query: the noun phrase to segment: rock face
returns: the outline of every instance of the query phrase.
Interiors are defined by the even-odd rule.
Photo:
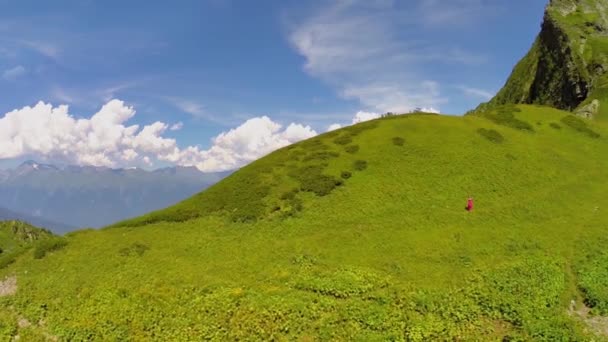
[[[602,110],[608,112],[608,43],[608,0],[551,0],[546,8],[541,31],[527,55],[517,64],[505,85],[491,101],[481,105],[478,110],[499,105],[520,103],[546,105],[575,112],[587,117],[602,115]]]

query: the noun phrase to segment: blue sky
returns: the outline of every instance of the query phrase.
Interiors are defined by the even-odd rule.
[[[0,146],[14,152],[1,154],[4,164],[27,158],[113,166],[191,164],[208,171],[236,167],[286,143],[326,131],[329,124],[351,124],[357,112],[377,113],[406,111],[416,107],[433,108],[449,114],[461,114],[489,98],[501,87],[516,61],[528,50],[540,28],[545,0],[432,0],[250,1],[222,0],[162,2],[144,1],[0,1]],[[136,114],[124,114],[122,122],[91,124],[85,129],[75,124],[56,125],[53,134],[37,142],[18,137],[14,130],[53,112],[39,108],[30,115],[14,113],[11,123],[1,121],[3,114],[42,102],[53,106],[68,105],[66,117],[89,119],[114,98],[124,102],[108,106],[118,111],[128,107]],[[160,122],[148,140],[124,141],[156,122]],[[79,138],[93,133],[98,135],[79,150],[71,148]],[[72,133],[73,139],[59,143],[57,138]],[[116,145],[100,144],[99,140],[116,139]],[[93,125],[102,125],[108,129],[101,134]],[[136,133],[124,129],[138,124]],[[286,133],[291,122],[299,125]],[[222,139],[211,140],[225,131]]]

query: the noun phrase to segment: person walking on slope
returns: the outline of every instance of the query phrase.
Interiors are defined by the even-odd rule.
[[[473,198],[471,197],[469,197],[467,201],[467,205],[466,205],[465,209],[470,212],[471,211],[473,210],[474,202],[473,203]]]

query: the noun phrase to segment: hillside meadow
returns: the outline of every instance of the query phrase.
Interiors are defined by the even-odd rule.
[[[603,316],[608,316],[608,154],[608,127],[605,121],[586,121],[556,109],[525,105],[500,107],[487,112],[462,117],[422,114],[393,116],[348,127],[281,149],[245,167],[205,191],[174,206],[99,230],[76,231],[65,236],[66,243],[36,259],[35,248],[26,249],[16,260],[0,269],[0,280],[16,276],[18,288],[16,294],[0,297],[0,340],[8,340],[17,335],[24,341],[64,340],[75,341],[213,340],[342,341],[430,340],[561,341],[602,340]],[[464,209],[468,196],[474,197],[475,209],[470,213]]]

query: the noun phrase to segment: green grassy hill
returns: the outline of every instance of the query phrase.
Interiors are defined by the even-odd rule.
[[[591,340],[608,313],[608,196],[608,127],[605,122],[584,121],[556,109],[524,105],[497,107],[491,111],[463,117],[431,115],[394,116],[342,129],[282,149],[241,169],[204,192],[174,206],[98,231],[81,231],[66,235],[67,246],[38,259],[27,253],[0,270],[0,277],[17,276],[18,293],[0,298],[0,341],[18,335],[23,340],[178,340],[379,340]],[[475,211],[464,211],[467,196],[475,197]],[[581,313],[590,307],[593,320]]]

